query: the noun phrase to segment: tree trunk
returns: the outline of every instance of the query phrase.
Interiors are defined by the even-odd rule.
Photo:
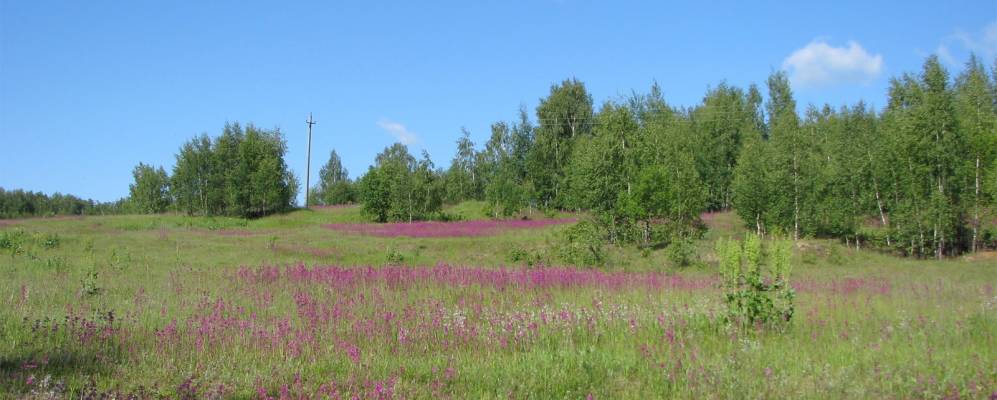
[[[877,180],[873,176],[874,189],[882,225],[887,229],[886,239],[888,247],[891,246],[891,241],[889,233],[889,228],[887,220],[884,212]]]
[[[974,254],[977,250],[978,233],[980,224],[979,208],[980,186],[980,157],[977,155],[975,162],[975,186],[974,209],[974,216],[971,249]]]
[[[798,166],[797,155],[794,154],[793,159],[793,170],[794,178],[793,176],[794,194],[794,240],[799,240],[799,175]]]

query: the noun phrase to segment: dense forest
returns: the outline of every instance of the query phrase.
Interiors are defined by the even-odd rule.
[[[26,191],[21,189],[7,190],[0,188],[0,219],[16,218],[40,216],[47,217],[61,215],[95,215],[116,214],[125,212],[127,200],[103,203],[88,199],[83,199],[73,195],[57,193],[49,195],[39,192]]]
[[[766,80],[767,101],[756,85],[745,89],[723,84],[709,90],[700,104],[686,109],[667,105],[658,87],[620,102],[607,101],[596,109],[583,83],[573,78],[554,85],[536,109],[534,125],[525,109],[513,123],[496,122],[484,147],[478,150],[466,131],[456,140],[457,152],[448,169],[434,172],[427,154],[418,163],[400,144],[387,148],[357,184],[358,199],[377,221],[430,218],[443,201],[483,200],[494,217],[508,217],[529,209],[590,210],[590,223],[602,238],[614,243],[661,244],[699,234],[701,212],[734,209],[750,228],[761,234],[839,238],[857,247],[871,246],[915,257],[943,257],[997,245],[997,230],[993,221],[997,182],[997,125],[995,73],[973,57],[954,79],[935,56],[927,58],[919,74],[906,74],[891,80],[886,108],[878,112],[863,103],[839,107],[809,105],[801,117],[786,74],[776,71]]]
[[[465,129],[456,141],[456,154],[447,169],[437,168],[424,150],[418,159],[398,142],[384,149],[360,178],[353,182],[333,150],[308,198],[310,205],[357,203],[376,222],[449,218],[441,211],[444,204],[479,199],[495,219],[529,215],[538,210],[589,210],[584,230],[607,242],[655,247],[701,234],[701,212],[735,210],[750,228],[760,234],[839,238],[857,247],[868,246],[916,257],[943,257],[997,246],[994,208],[997,191],[997,69],[989,69],[974,56],[954,78],[933,55],[916,75],[910,73],[891,79],[886,108],[877,111],[861,102],[850,106],[810,105],[800,114],[786,74],[775,71],[766,81],[767,98],[755,84],[744,89],[723,83],[708,90],[701,103],[688,108],[668,105],[656,84],[647,93],[595,106],[583,83],[573,78],[554,84],[536,108],[534,118],[523,108],[513,122],[494,122],[488,141],[479,149]],[[154,213],[172,211],[198,215],[260,216],[292,209],[300,185],[285,163],[286,144],[279,131],[227,123],[219,137],[197,136],[180,147],[171,175],[165,169],[140,163],[135,169],[129,198],[110,211]],[[92,213],[96,204],[67,196],[0,191],[2,217]]]

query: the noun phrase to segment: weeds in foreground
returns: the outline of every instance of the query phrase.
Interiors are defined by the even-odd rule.
[[[789,285],[791,248],[791,242],[783,239],[769,241],[763,250],[762,239],[755,235],[748,235],[743,242],[732,240],[719,240],[716,246],[722,280],[723,296],[727,309],[723,319],[728,323],[743,326],[783,326],[791,321],[795,310],[793,302],[795,295],[794,289]]]

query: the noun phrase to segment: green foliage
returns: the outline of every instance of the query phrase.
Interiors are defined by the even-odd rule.
[[[462,128],[462,135],[457,142],[457,151],[450,167],[442,177],[446,202],[455,203],[470,199],[484,200],[485,204],[484,210],[486,215],[496,218],[513,216],[524,208],[531,207],[535,200],[532,182],[527,180],[527,156],[533,141],[533,129],[525,110],[520,110],[520,121],[513,123],[499,122],[492,125],[492,134],[482,150],[476,152],[469,132]]]
[[[395,143],[378,155],[376,165],[371,167],[358,183],[360,198],[364,213],[377,222],[398,221],[411,221],[431,218],[439,213],[442,209],[444,190],[443,182],[426,152],[422,153],[422,159],[418,161],[408,153],[407,147],[399,143]]]
[[[768,143],[757,136],[749,136],[746,140],[736,167],[732,184],[732,202],[739,216],[758,234],[765,232],[765,222],[768,218],[769,206],[772,202],[771,165],[768,161],[770,152]]]
[[[129,198],[135,211],[142,213],[160,213],[166,211],[168,207],[172,204],[172,198],[169,191],[169,178],[162,167],[157,168],[140,162],[133,170],[133,175],[134,181],[129,188],[130,196]]]
[[[907,254],[920,257],[933,255],[939,258],[958,251],[968,242],[965,234],[966,204],[962,199],[968,188],[969,174],[962,172],[967,164],[964,157],[968,154],[966,137],[958,128],[956,110],[947,72],[936,57],[929,57],[919,77],[907,75],[891,84],[889,105],[883,116],[885,129],[892,137],[892,151],[888,156],[892,181],[893,198],[887,197],[890,211],[890,234],[895,240],[895,247]]]
[[[561,259],[565,262],[571,264],[589,266],[598,266],[602,265],[606,262],[605,239],[597,225],[591,221],[587,220],[583,220],[564,230],[561,239],[562,243],[558,250]]]
[[[576,139],[589,135],[591,131],[593,112],[592,100],[583,83],[574,78],[552,86],[548,97],[541,99],[536,111],[539,124],[535,132],[534,142],[527,157],[527,169],[537,191],[538,204],[543,208],[560,207],[565,200],[563,194],[565,175]]]
[[[53,249],[59,247],[61,241],[60,236],[56,233],[50,233],[44,234],[41,238],[41,244],[43,248],[48,249]]]
[[[565,178],[566,184],[565,203],[573,208],[580,209],[590,209],[597,212],[603,212],[614,209],[619,194],[630,190],[635,181],[637,162],[635,156],[638,127],[636,117],[628,107],[606,103],[596,118],[597,124],[591,137],[582,137],[576,141]]]
[[[697,169],[705,184],[708,195],[707,208],[712,211],[731,208],[734,191],[732,187],[735,172],[744,141],[749,137],[761,136],[759,130],[762,125],[760,107],[760,96],[754,87],[747,91],[722,83],[717,87],[708,91],[703,100],[702,104],[691,111],[692,129],[696,130],[697,150],[695,154]]]
[[[103,290],[98,279],[99,275],[98,271],[93,266],[86,271],[81,283],[81,291],[84,296],[95,296],[100,294]]]
[[[512,216],[524,208],[528,201],[528,193],[526,188],[522,185],[516,182],[515,178],[511,176],[505,171],[501,171],[499,174],[493,177],[486,188],[485,197],[487,199],[486,206],[486,212],[496,218],[501,217],[508,217]]]
[[[126,200],[103,203],[87,200],[71,195],[67,195],[56,192],[50,196],[40,192],[25,191],[20,189],[8,190],[0,187],[0,219],[40,216],[73,215],[98,215],[123,213],[128,211]]]
[[[476,174],[478,171],[475,164],[476,160],[473,140],[472,142],[470,138],[470,132],[462,127],[461,134],[457,141],[457,150],[445,178],[446,184],[446,200],[451,203],[456,203],[464,200],[480,198],[481,182],[480,177]]]
[[[25,255],[32,260],[37,260],[41,257],[36,253],[39,249],[48,251],[59,248],[61,241],[60,235],[56,233],[31,233],[21,228],[16,229],[0,231],[0,250],[6,250],[11,257]]]
[[[995,201],[997,192],[990,190],[990,182],[997,182],[997,141],[997,135],[993,134],[997,126],[997,113],[994,106],[997,102],[997,88],[984,67],[974,55],[969,60],[964,71],[956,78],[954,98],[958,129],[964,136],[969,153],[965,159],[964,175],[970,179],[964,198],[964,206],[967,212],[971,231],[970,249],[974,251],[986,242],[983,236],[984,223]]]
[[[689,237],[696,234],[700,220],[699,215],[706,207],[706,193],[690,157],[675,155],[668,164],[660,165],[651,165],[641,171],[632,190],[620,192],[613,209],[603,213],[603,218],[615,238],[622,242],[636,242],[646,245],[656,242],[663,242],[672,237]]]
[[[311,190],[309,203],[315,205],[335,205],[353,203],[356,199],[356,195],[354,185],[350,180],[348,176],[348,172],[342,165],[339,155],[333,150],[328,161],[321,169],[319,173],[319,181],[315,188]]]
[[[385,255],[385,261],[387,265],[391,265],[395,266],[404,265],[405,261],[405,257],[403,253],[394,248],[389,248]]]
[[[677,236],[672,238],[668,246],[665,250],[665,257],[673,266],[682,267],[688,266],[696,262],[697,250],[694,241],[688,236]]]
[[[766,326],[782,326],[792,319],[795,308],[793,302],[796,294],[789,284],[789,279],[792,268],[790,260],[792,242],[785,240],[773,240],[768,243],[768,255],[766,263],[762,264],[762,241],[758,236],[748,235],[742,244],[733,240],[721,240],[717,242],[716,247],[722,281],[723,295],[727,310],[723,318],[725,322],[743,327]]]
[[[508,260],[509,262],[519,264],[525,264],[530,267],[536,267],[550,264],[548,255],[541,250],[535,250],[533,251],[522,248],[515,248],[509,253]]]
[[[245,129],[236,123],[225,125],[222,135],[213,141],[205,135],[193,139],[183,145],[176,157],[171,186],[179,208],[189,214],[255,217],[286,211],[293,207],[299,186],[297,179],[288,168],[284,160],[287,149],[286,141],[277,130],[264,130],[249,124]]]
[[[8,230],[0,231],[0,249],[11,249],[19,247],[23,244],[26,239],[27,235],[23,229],[17,229],[13,230]]]
[[[369,171],[359,180],[358,186],[363,212],[377,222],[387,222],[391,206],[390,195],[392,188],[385,169],[371,167]]]

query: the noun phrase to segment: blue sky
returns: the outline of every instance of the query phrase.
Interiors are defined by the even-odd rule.
[[[997,54],[997,1],[907,2],[838,1],[809,4],[805,2],[605,2],[565,0],[454,2],[291,2],[0,1],[0,187],[69,193],[107,202],[127,195],[133,166],[142,161],[171,169],[180,144],[199,133],[218,134],[226,120],[280,128],[289,141],[288,164],[304,180],[307,113],[314,112],[313,178],[334,147],[354,178],[364,172],[377,152],[398,139],[408,141],[413,154],[426,148],[438,166],[448,166],[462,125],[480,146],[488,137],[491,122],[514,119],[521,104],[532,111],[554,83],[572,76],[584,81],[597,104],[646,90],[656,79],[670,104],[689,106],[700,101],[707,88],[723,81],[740,86],[762,82],[776,69],[789,70],[798,102],[838,105],[862,100],[881,108],[889,77],[918,70],[925,56],[937,53],[955,73],[971,50],[993,62]]]

